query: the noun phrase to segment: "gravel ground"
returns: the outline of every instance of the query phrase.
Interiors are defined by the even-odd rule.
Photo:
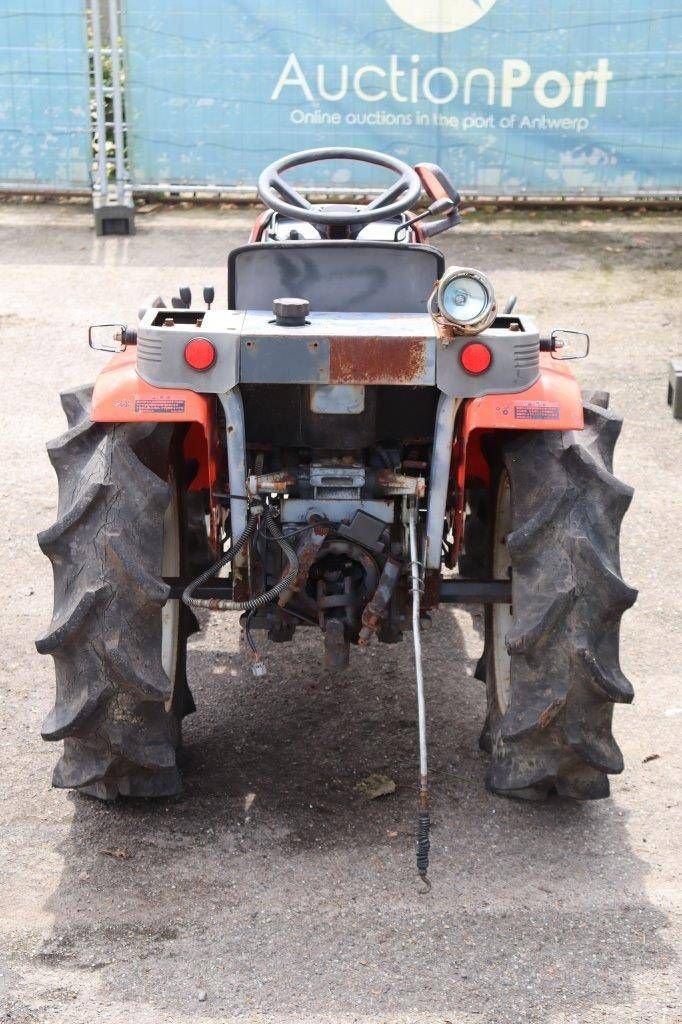
[[[590,329],[594,353],[576,369],[586,386],[607,388],[626,419],[615,468],[637,491],[622,538],[624,575],[642,594],[623,622],[623,666],[637,688],[635,705],[616,708],[616,732],[627,762],[609,800],[586,805],[524,805],[490,796],[483,787],[486,759],[476,746],[484,712],[483,688],[471,675],[481,647],[479,613],[439,612],[425,636],[434,808],[432,893],[420,896],[413,865],[416,739],[410,644],[353,653],[350,673],[338,680],[323,671],[317,636],[268,649],[269,675],[257,683],[244,672],[235,617],[214,618],[193,646],[190,667],[199,711],[186,725],[185,798],[153,804],[134,802],[106,806],[49,787],[57,750],[37,735],[52,698],[52,663],[34,652],[33,639],[48,625],[52,574],[34,538],[55,516],[56,486],[43,443],[64,429],[57,391],[93,378],[105,359],[87,350],[87,324],[133,317],[140,299],[154,289],[167,296],[179,282],[214,283],[223,302],[227,249],[246,239],[252,211],[165,208],[140,217],[134,239],[95,239],[88,210],[79,204],[0,204],[0,333],[3,355],[0,546],[3,591],[1,732],[0,1018],[7,1022],[179,1024],[197,1021],[286,1024],[413,1024],[679,1022],[679,799],[681,697],[679,660],[682,424],[674,423],[665,405],[666,360],[681,348],[680,222],[665,216],[469,216],[445,244],[452,259],[489,271],[501,296],[514,292],[545,329],[558,325]],[[398,784],[396,794],[369,803],[355,789],[357,782],[374,770],[388,774]]]

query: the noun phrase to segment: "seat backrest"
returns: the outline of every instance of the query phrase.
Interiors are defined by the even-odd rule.
[[[234,249],[228,257],[228,306],[232,309],[270,309],[275,298],[296,297],[308,299],[312,310],[335,312],[425,312],[431,291],[444,270],[444,257],[440,251],[430,246],[376,241],[299,241],[255,243]]]

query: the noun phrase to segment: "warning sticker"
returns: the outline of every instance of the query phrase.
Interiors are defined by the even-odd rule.
[[[560,417],[560,407],[543,401],[530,401],[528,402],[518,403],[514,405],[514,418],[520,420],[541,420],[545,421],[558,420]]]
[[[153,398],[135,400],[135,413],[169,414],[184,413],[186,409],[186,400],[161,396]]]

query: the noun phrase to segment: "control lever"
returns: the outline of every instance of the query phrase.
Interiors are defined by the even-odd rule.
[[[423,188],[431,201],[447,197],[451,199],[454,207],[448,215],[423,225],[421,232],[424,239],[439,234],[460,223],[461,217],[459,212],[460,196],[449,177],[441,167],[431,163],[423,163],[415,166],[415,170],[420,178]]]
[[[206,304],[208,309],[210,310],[211,306],[215,299],[215,290],[213,286],[203,286],[203,299]]]
[[[401,234],[416,223],[423,220],[429,216],[444,215],[448,218],[456,209],[455,204],[451,198],[444,196],[433,201],[427,209],[421,213],[408,219],[396,229],[394,236],[394,241],[399,241]]]
[[[186,285],[182,286],[182,284],[179,288],[179,296],[184,308],[190,308],[192,300],[192,295],[190,287]]]

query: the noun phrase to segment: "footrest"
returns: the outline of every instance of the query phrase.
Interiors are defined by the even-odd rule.
[[[672,414],[675,419],[682,420],[682,356],[671,360],[669,366],[669,371],[667,401],[668,405],[672,407]]]

